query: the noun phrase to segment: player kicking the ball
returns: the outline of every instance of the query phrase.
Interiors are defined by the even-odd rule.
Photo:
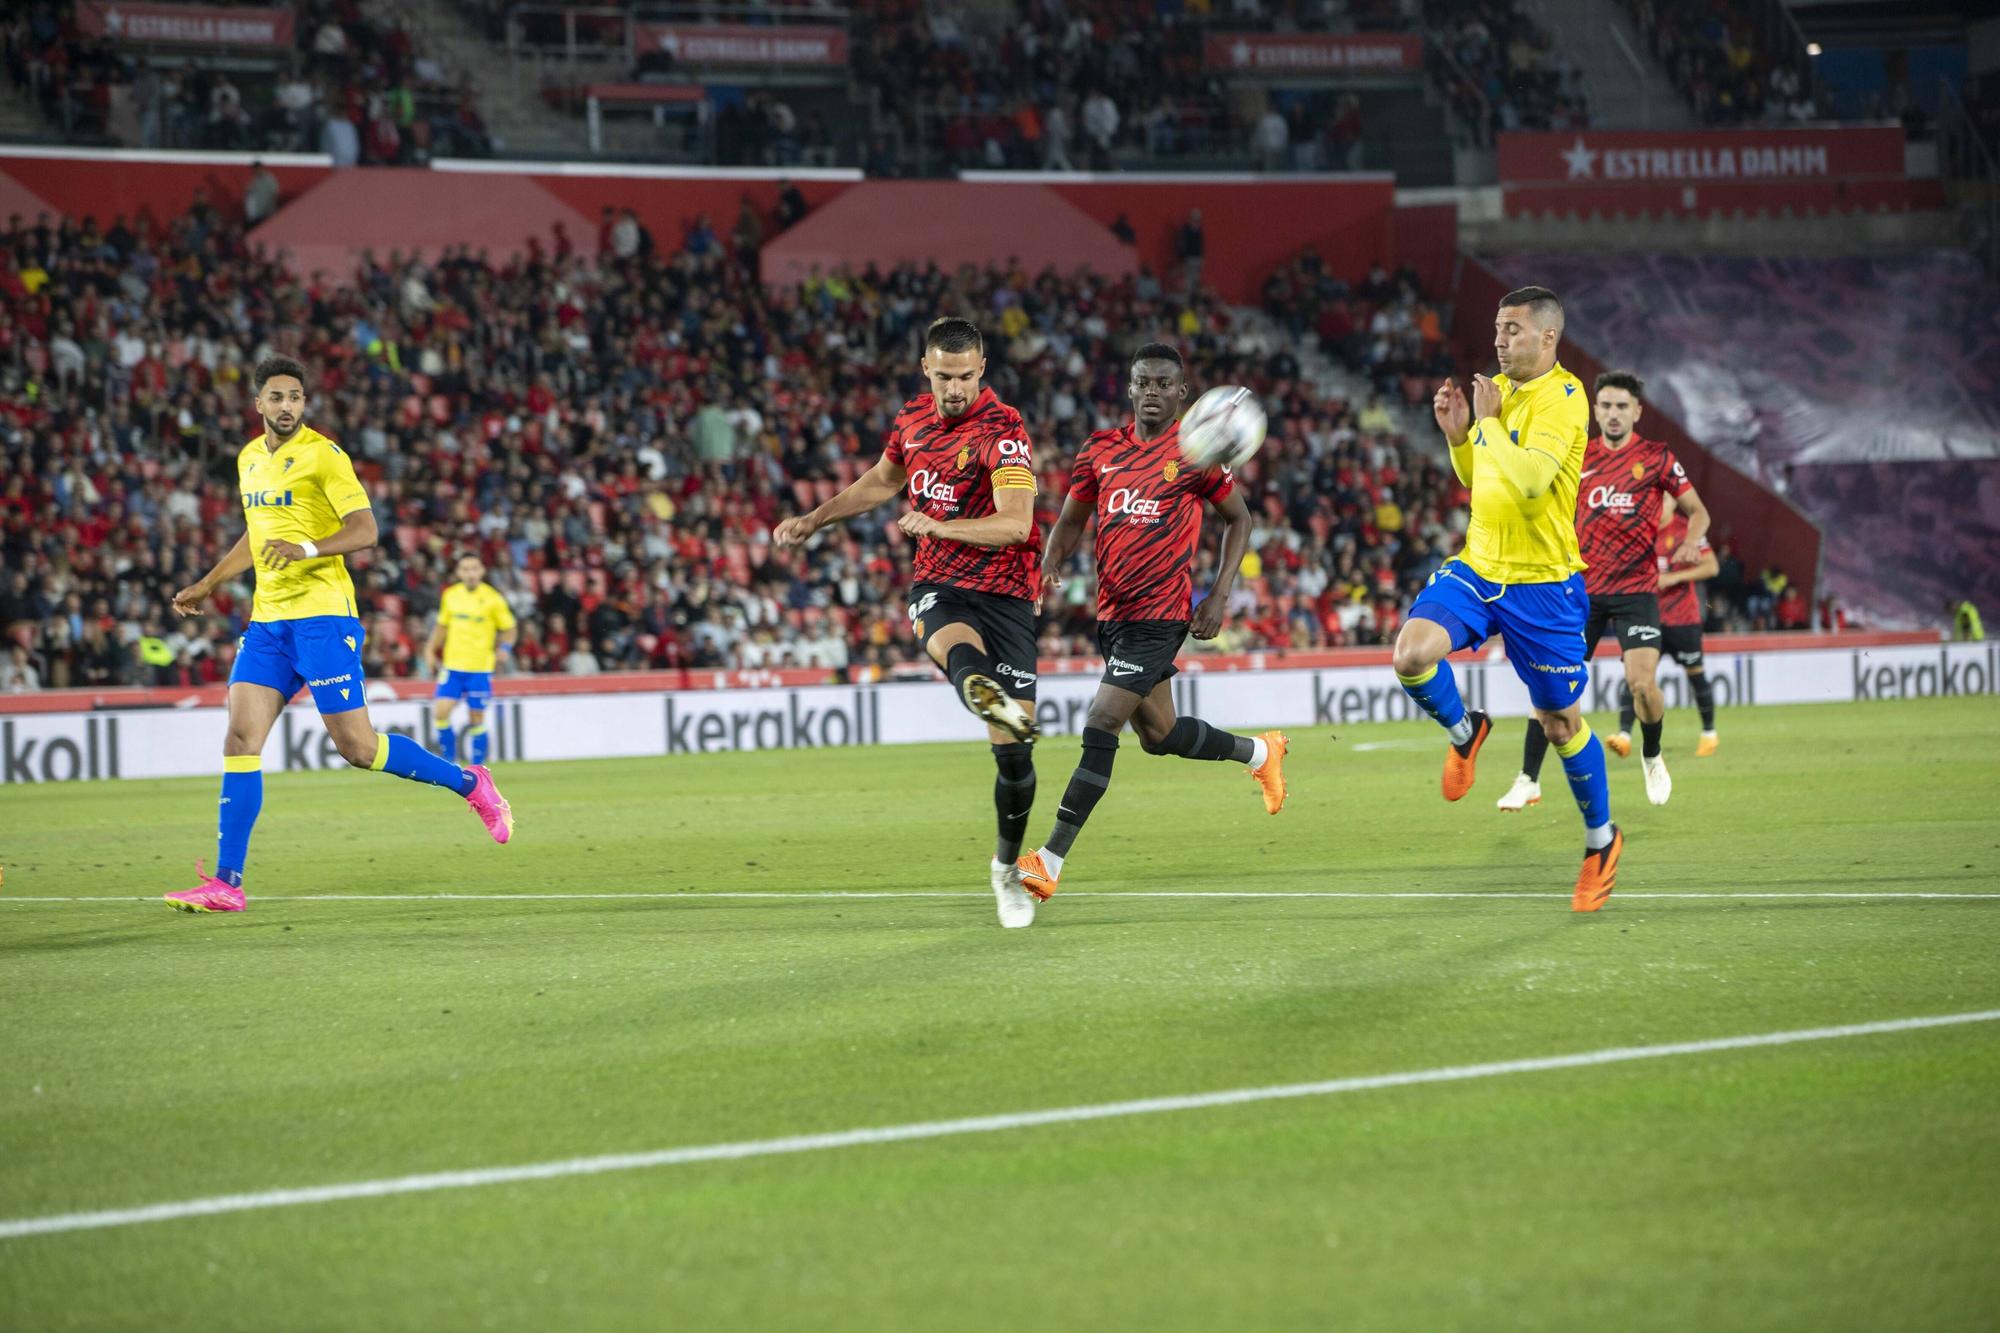
[[[444,788],[464,798],[496,842],[508,842],[513,826],[511,811],[484,767],[463,768],[428,752],[407,736],[378,733],[366,712],[361,647],[365,637],[343,556],[375,545],[378,527],[349,457],[330,439],[304,425],[305,368],[293,359],[272,356],[255,367],[255,404],[267,430],[242,448],[236,465],[247,531],[205,577],[173,595],[172,607],[182,617],[195,615],[219,586],[255,565],[253,612],[231,671],[220,805],[218,866],[194,888],[164,895],[169,905],[187,912],[243,911],[247,847],[263,799],[262,749],[282,709],[302,685],[309,688],[330,738],[348,764]]]
[[[1676,508],[1687,517],[1688,536],[1674,558],[1694,564],[1711,518],[1679,462],[1665,444],[1640,437],[1635,428],[1641,414],[1642,381],[1630,371],[1614,370],[1597,376],[1594,409],[1601,434],[1590,441],[1582,462],[1575,528],[1584,561],[1590,613],[1584,634],[1589,652],[1607,629],[1617,632],[1626,683],[1642,732],[1642,774],[1649,802],[1666,805],[1673,788],[1661,748],[1666,703],[1656,678],[1664,638],[1656,544],[1662,512]],[[1503,811],[1519,810],[1540,800],[1539,776],[1549,744],[1542,726],[1532,718],[1527,723],[1522,771],[1496,805]],[[1605,745],[1621,757],[1630,753],[1629,722]]]
[[[966,709],[987,724],[997,773],[994,797],[1000,827],[990,876],[1003,926],[1020,927],[1032,923],[1034,903],[1016,869],[1036,786],[1032,754],[1037,673],[1035,621],[1037,532],[1031,442],[1021,416],[981,384],[985,366],[982,337],[974,323],[943,317],[929,326],[921,365],[932,390],[907,402],[897,416],[880,461],[846,489],[808,514],[778,523],[772,538],[778,546],[800,546],[822,527],[871,510],[907,489],[912,508],[897,521],[901,531],[917,539],[909,612],[915,635],[949,679]]]
[[[1502,375],[1474,377],[1472,401],[1450,380],[1438,389],[1433,408],[1456,474],[1472,493],[1464,550],[1440,569],[1414,603],[1393,647],[1394,671],[1407,694],[1450,735],[1442,782],[1444,799],[1458,801],[1473,787],[1477,754],[1492,729],[1488,715],[1465,708],[1447,655],[1503,633],[1508,661],[1527,688],[1536,716],[1557,749],[1586,826],[1586,852],[1573,891],[1573,911],[1595,912],[1613,890],[1625,839],[1611,819],[1604,749],[1582,716],[1579,701],[1587,685],[1585,629],[1589,613],[1574,518],[1589,416],[1582,383],[1556,360],[1564,321],[1560,300],[1546,288],[1528,287],[1504,295],[1495,318],[1495,347]]]
[[[1061,516],[1051,531],[1042,566],[1042,587],[1053,591],[1095,513],[1098,638],[1106,669],[1082,730],[1082,757],[1061,800],[1054,829],[1043,848],[1019,860],[1023,884],[1038,900],[1054,894],[1071,846],[1110,782],[1120,732],[1129,721],[1147,753],[1244,764],[1260,786],[1266,812],[1277,814],[1287,798],[1282,766],[1289,741],[1277,730],[1249,739],[1213,728],[1197,718],[1176,716],[1171,687],[1175,657],[1189,635],[1206,641],[1220,632],[1229,593],[1249,540],[1251,517],[1226,468],[1195,469],[1180,455],[1178,414],[1187,392],[1181,355],[1171,346],[1155,342],[1137,350],[1127,390],[1135,412],[1131,423],[1090,436],[1077,456]],[[1215,582],[1192,615],[1190,566],[1199,543],[1203,501],[1215,506],[1226,522]]]

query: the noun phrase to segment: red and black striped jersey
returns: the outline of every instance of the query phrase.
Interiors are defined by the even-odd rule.
[[[1704,619],[1697,583],[1690,580],[1659,592],[1662,624],[1670,625],[1700,625]],[[1688,522],[1685,515],[1676,513],[1665,527],[1660,528],[1657,540],[1657,570],[1662,573],[1674,568],[1688,568],[1687,563],[1677,564],[1672,559],[1674,553],[1687,538]],[[1697,545],[1704,556],[1711,550],[1705,536]]]
[[[1091,435],[1077,455],[1067,496],[1092,505],[1096,513],[1097,615],[1098,620],[1189,620],[1192,607],[1191,564],[1199,542],[1203,501],[1219,504],[1234,488],[1228,468],[1195,469],[1180,454],[1177,423],[1156,440],[1139,439],[1133,422]]]
[[[1666,445],[1633,435],[1619,448],[1608,447],[1600,434],[1589,439],[1580,470],[1575,524],[1589,594],[1596,596],[1657,592],[1655,545],[1661,507],[1692,488],[1685,472]]]
[[[906,402],[889,433],[884,456],[907,470],[907,495],[912,507],[939,521],[986,517],[996,513],[995,491],[1005,489],[1036,490],[1031,441],[1020,413],[1000,402],[991,388],[985,388],[964,415],[946,420],[937,414],[931,393]],[[916,583],[938,583],[983,593],[1033,599],[1037,590],[1041,532],[1036,521],[1023,543],[1003,548],[980,547],[947,538],[919,537],[914,564]]]

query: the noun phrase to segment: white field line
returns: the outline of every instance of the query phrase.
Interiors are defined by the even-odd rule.
[[[1515,1075],[2000,1021],[1998,1009],[1585,1052],[1262,1087],[1246,1088],[658,1150],[564,1159],[512,1166],[436,1172],[340,1184],[205,1197],[137,1207],[0,1220],[0,1239],[117,1227],[213,1215],[721,1161],[766,1157],[1128,1117]]]
[[[461,893],[279,895],[247,895],[250,902],[487,902],[632,900],[697,902],[706,900],[866,900],[986,898],[987,891],[873,891],[797,890],[769,891]],[[1346,899],[1567,900],[1570,894],[1517,891],[1152,891],[1061,891],[1060,900],[1079,898],[1150,899]],[[1613,900],[1750,900],[2000,900],[2000,892],[1880,891],[1617,892]],[[158,896],[92,896],[46,897],[0,895],[0,903],[158,903]]]

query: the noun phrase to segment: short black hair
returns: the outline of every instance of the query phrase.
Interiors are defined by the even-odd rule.
[[[926,351],[934,350],[952,353],[971,351],[983,352],[983,339],[978,326],[966,318],[946,316],[934,320],[928,327],[925,342]]]
[[[1628,370],[1611,370],[1602,373],[1596,377],[1593,387],[1593,396],[1607,388],[1628,391],[1636,401],[1643,397],[1643,382],[1639,376]]]
[[[1552,327],[1560,331],[1564,322],[1563,308],[1560,299],[1549,289],[1539,286],[1528,286],[1511,291],[1500,299],[1500,307],[1526,306],[1539,324],[1545,328]]]
[[[1184,360],[1177,348],[1164,342],[1150,342],[1138,348],[1132,358],[1133,364],[1146,360],[1162,360],[1169,361],[1184,369]]]
[[[276,377],[286,376],[295,377],[304,388],[307,382],[306,369],[302,363],[293,358],[282,356],[271,356],[260,361],[255,368],[252,379],[254,394],[260,395],[268,381]]]

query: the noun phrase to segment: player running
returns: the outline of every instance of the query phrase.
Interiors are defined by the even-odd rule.
[[[1106,669],[1082,730],[1082,757],[1067,786],[1048,842],[1019,861],[1023,885],[1040,901],[1053,895],[1075,838],[1109,785],[1121,730],[1130,721],[1147,754],[1243,763],[1259,784],[1267,813],[1278,814],[1287,796],[1282,767],[1289,740],[1278,730],[1248,738],[1221,731],[1196,718],[1176,716],[1171,684],[1175,657],[1189,635],[1206,641],[1220,632],[1229,592],[1250,538],[1251,516],[1227,469],[1196,470],[1183,462],[1178,443],[1178,414],[1187,394],[1182,357],[1174,347],[1154,342],[1137,349],[1127,386],[1135,417],[1123,427],[1093,433],[1076,456],[1062,514],[1050,533],[1042,564],[1042,588],[1053,591],[1095,512],[1098,638]],[[1204,500],[1215,507],[1226,523],[1216,577],[1198,609],[1192,609],[1191,563],[1199,542]]]
[[[435,729],[438,754],[455,762],[458,740],[450,722],[457,702],[462,699],[468,711],[470,760],[476,766],[487,762],[489,740],[484,714],[492,696],[492,676],[499,653],[511,652],[517,633],[515,617],[503,596],[484,580],[487,568],[476,554],[466,553],[455,564],[457,582],[444,589],[435,626],[424,648],[424,666],[438,678],[435,694]]]
[[[1662,512],[1676,508],[1688,517],[1691,551],[1709,527],[1709,514],[1676,458],[1664,444],[1638,436],[1635,427],[1642,414],[1642,381],[1632,372],[1613,370],[1596,378],[1594,410],[1601,434],[1590,441],[1581,468],[1576,524],[1589,598],[1589,619],[1585,630],[1586,652],[1592,652],[1606,628],[1615,630],[1621,648],[1625,681],[1642,728],[1642,768],[1648,801],[1664,806],[1673,786],[1661,750],[1665,704],[1656,679],[1662,638],[1656,544]],[[1540,801],[1539,775],[1549,744],[1543,729],[1532,717],[1527,724],[1522,771],[1496,805],[1503,811],[1515,811]],[[1629,727],[1605,744],[1621,757],[1630,754]]]
[[[1038,534],[1031,441],[1021,416],[981,383],[985,367],[981,333],[969,320],[946,317],[930,324],[920,364],[932,388],[902,406],[879,461],[844,491],[806,515],[784,520],[772,532],[778,546],[800,546],[822,527],[874,509],[907,487],[911,508],[897,523],[917,544],[908,612],[916,636],[934,662],[944,670],[966,709],[987,724],[998,774],[994,791],[999,830],[990,876],[1004,927],[1030,925],[1034,906],[1016,867],[1036,786],[1031,746],[1038,733],[1033,715],[1037,676],[1035,613]]]
[[[1658,544],[1658,559],[1663,651],[1681,666],[1698,709],[1702,728],[1695,752],[1697,757],[1708,757],[1718,750],[1713,683],[1706,674],[1703,651],[1702,606],[1696,583],[1716,576],[1720,563],[1705,537],[1695,539],[1699,560],[1689,565],[1683,558],[1691,523],[1676,507],[1663,509]],[[1606,743],[1622,754],[1629,752],[1629,734],[1636,710],[1629,690],[1620,690],[1620,734]]]
[[[377,733],[367,714],[361,650],[365,636],[343,556],[375,545],[378,527],[351,461],[336,443],[302,423],[307,400],[304,366],[288,357],[260,361],[253,375],[254,402],[266,430],[241,450],[236,464],[247,531],[205,577],[173,595],[172,608],[182,617],[195,615],[218,587],[255,565],[255,599],[231,674],[220,803],[218,869],[192,889],[163,895],[179,911],[244,911],[243,875],[250,836],[263,802],[262,750],[279,713],[302,685],[307,686],[337,751],[349,764],[440,787],[464,797],[496,842],[507,843],[514,825],[511,810],[484,767],[462,768],[429,752],[407,736]]]
[[[1527,287],[1505,294],[1497,311],[1495,344],[1501,375],[1474,375],[1472,403],[1452,380],[1435,393],[1434,410],[1458,478],[1471,490],[1471,512],[1464,550],[1436,573],[1414,604],[1393,648],[1394,671],[1408,695],[1450,734],[1441,787],[1447,801],[1459,800],[1473,787],[1477,755],[1493,725],[1486,713],[1466,710],[1446,655],[1503,633],[1509,661],[1527,689],[1536,714],[1558,750],[1586,826],[1586,853],[1573,890],[1573,911],[1596,912],[1612,892],[1625,840],[1611,818],[1604,752],[1577,704],[1587,680],[1584,628],[1589,613],[1573,517],[1589,418],[1580,381],[1556,360],[1564,321],[1560,300],[1546,288]]]

